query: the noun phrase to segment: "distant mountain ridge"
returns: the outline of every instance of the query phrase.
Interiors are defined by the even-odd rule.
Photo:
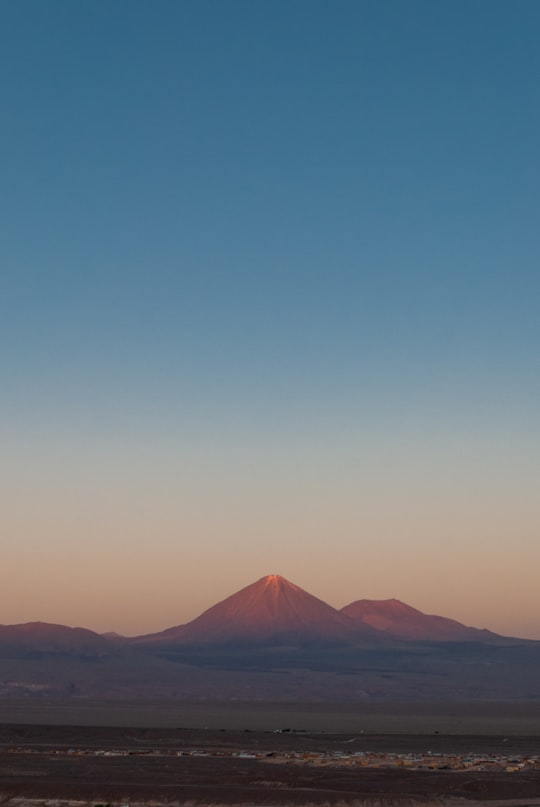
[[[211,607],[189,623],[172,627],[158,633],[135,637],[131,641],[141,644],[160,644],[215,643],[235,641],[258,642],[281,639],[343,641],[372,641],[387,642],[392,639],[401,641],[470,642],[499,642],[507,639],[491,631],[467,626],[446,617],[426,614],[396,599],[380,600],[358,600],[338,610],[279,575],[268,575],[249,585]]]
[[[132,637],[122,637],[112,633],[99,634],[87,629],[37,622],[14,625],[0,625],[0,654],[7,649],[42,652],[74,652],[91,655],[109,652],[110,647],[132,645],[170,645],[195,643],[264,642],[281,640],[304,641],[390,641],[477,642],[492,643],[513,640],[488,630],[470,627],[447,617],[426,614],[396,599],[377,600],[359,599],[338,610],[280,575],[272,574],[259,579],[212,606],[190,622],[168,628],[159,632]]]
[[[445,617],[428,615],[397,600],[358,600],[338,610],[279,575],[267,575],[212,606],[190,622],[157,633],[131,638],[40,622],[0,626],[0,698],[98,698],[137,701],[146,699],[272,701],[454,700],[540,699],[540,642],[503,637],[489,631],[469,627]]]
[[[68,627],[63,625],[41,622],[32,622],[16,625],[0,625],[0,656],[8,654],[26,654],[31,653],[66,654],[91,657],[103,655],[109,653],[111,648],[111,643],[108,638],[88,629],[77,627]]]

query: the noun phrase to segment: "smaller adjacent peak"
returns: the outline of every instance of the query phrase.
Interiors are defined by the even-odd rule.
[[[349,612],[357,618],[361,616],[366,616],[372,614],[385,615],[388,617],[420,616],[422,612],[398,599],[394,598],[387,598],[389,599],[378,600],[362,599],[348,605],[341,611]]]
[[[340,610],[358,624],[367,625],[394,637],[414,641],[492,641],[501,639],[496,634],[464,625],[454,620],[436,615],[429,615],[396,599],[378,600],[361,599],[346,606]]]

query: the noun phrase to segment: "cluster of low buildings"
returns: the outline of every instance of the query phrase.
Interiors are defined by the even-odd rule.
[[[469,754],[465,755],[428,752],[421,754],[378,752],[333,752],[328,753],[324,752],[307,752],[272,755],[272,762],[292,762],[320,766],[386,768],[393,767],[408,768],[412,770],[463,770],[516,772],[526,769],[540,769],[540,756],[510,756],[495,754]]]
[[[429,751],[421,754],[386,752],[352,751],[289,751],[283,752],[219,749],[214,750],[194,748],[184,749],[159,748],[131,749],[60,748],[47,750],[47,754],[63,756],[103,756],[107,757],[120,756],[176,756],[253,759],[276,764],[298,764],[318,766],[384,768],[407,768],[413,770],[457,770],[518,772],[524,770],[540,770],[540,755],[521,756],[498,754],[449,754]],[[3,748],[6,753],[21,754],[44,754],[43,749],[16,747]]]

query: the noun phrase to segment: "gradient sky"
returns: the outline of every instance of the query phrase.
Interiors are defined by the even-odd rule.
[[[0,4],[0,222],[0,533],[0,623],[40,620],[135,634],[179,624],[264,574],[279,573],[339,608],[354,599],[396,597],[416,607],[500,632],[540,638],[540,169],[540,4],[535,0],[227,0],[4,0]]]

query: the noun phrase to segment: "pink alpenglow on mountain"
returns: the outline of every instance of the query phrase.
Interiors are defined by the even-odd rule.
[[[396,599],[378,600],[361,599],[344,607],[341,611],[359,624],[368,625],[391,636],[409,640],[450,641],[486,641],[501,638],[487,630],[469,627],[451,619],[435,615],[428,615]]]
[[[213,606],[189,623],[141,639],[145,641],[216,642],[242,641],[253,642],[277,639],[310,640],[340,640],[362,636],[370,637],[381,634],[368,626],[358,626],[346,615],[278,575],[268,575],[239,591]]]

